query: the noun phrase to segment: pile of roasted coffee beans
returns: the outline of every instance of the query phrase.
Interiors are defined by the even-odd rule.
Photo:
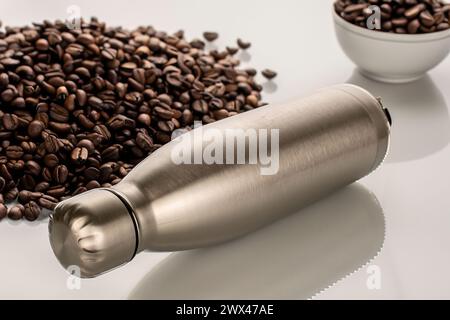
[[[195,120],[209,123],[260,107],[262,86],[255,82],[256,69],[238,69],[240,62],[234,55],[241,49],[250,48],[250,43],[239,39],[234,46],[222,51],[205,49],[205,43],[202,39],[186,40],[182,31],[170,34],[148,26],[129,31],[119,27],[109,27],[95,18],[83,22],[80,29],[72,29],[62,21],[37,23],[30,26],[16,28],[6,27],[0,34],[0,218],[36,220],[39,216],[42,208],[53,209],[59,201],[94,188],[109,187],[118,183],[138,163],[162,145],[170,141],[172,132],[179,128],[190,128]],[[214,41],[219,37],[216,32],[204,32],[205,41]],[[277,73],[265,70],[265,76],[272,79]],[[18,205],[4,205],[16,199]]]
[[[334,5],[337,13],[344,19],[356,25],[367,28],[367,19],[375,13],[368,7],[374,5],[380,7],[381,21],[381,31],[402,34],[412,34],[436,32],[445,30],[450,28],[449,20],[450,16],[450,5],[438,0],[343,0],[337,0]]]

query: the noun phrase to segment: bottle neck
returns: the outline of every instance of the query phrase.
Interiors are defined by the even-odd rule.
[[[121,198],[121,199],[128,207],[133,217],[138,237],[138,243],[136,253],[138,253],[144,250],[151,248],[151,244],[156,233],[155,222],[153,212],[151,206],[151,200],[144,188],[137,183],[126,179],[111,188],[111,191]]]

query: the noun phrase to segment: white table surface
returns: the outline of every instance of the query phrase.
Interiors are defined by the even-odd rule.
[[[141,24],[151,24],[162,30],[173,31],[183,28],[189,37],[200,36],[203,31],[211,30],[220,32],[219,47],[233,43],[237,37],[250,40],[253,48],[239,57],[258,69],[271,68],[280,73],[274,83],[263,83],[266,89],[265,100],[273,103],[285,101],[331,84],[349,82],[361,85],[375,94],[382,96],[394,119],[390,154],[381,168],[359,182],[285,220],[244,238],[218,247],[179,253],[142,253],[126,266],[95,279],[81,281],[80,289],[70,290],[67,284],[68,276],[55,259],[49,245],[46,220],[36,223],[1,221],[0,226],[0,299],[21,298],[91,299],[164,298],[262,298],[366,299],[450,298],[450,123],[448,101],[450,101],[450,58],[423,79],[408,85],[384,85],[361,77],[339,47],[335,38],[331,14],[331,1],[257,1],[155,0],[103,1],[72,0],[48,1],[5,0],[0,2],[1,19],[5,25],[21,25],[44,19],[66,19],[66,8],[72,4],[79,5],[83,16],[94,15],[109,23],[131,27]],[[374,270],[379,277],[379,287],[368,286]]]

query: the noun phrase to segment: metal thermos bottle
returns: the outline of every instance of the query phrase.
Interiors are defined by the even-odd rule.
[[[323,89],[308,97],[280,105],[269,105],[192,130],[160,148],[149,156],[130,172],[120,183],[110,188],[92,190],[59,203],[51,217],[49,224],[50,240],[55,255],[64,267],[79,266],[82,277],[94,277],[132,260],[135,255],[143,250],[160,251],[175,251],[202,247],[223,242],[243,235],[270,223],[326,195],[367,175],[381,163],[387,153],[391,118],[378,99],[360,87],[344,84]],[[195,136],[200,130],[212,130],[216,135],[228,132],[252,130],[256,132],[279,132],[268,139],[258,141],[267,142],[268,150],[273,156],[278,150],[277,168],[271,172],[264,172],[262,162],[258,161],[238,164],[216,163],[175,163],[174,156],[175,150],[192,141],[185,149],[201,155],[212,140],[204,139],[195,143]],[[250,146],[250,137],[244,143],[249,155],[256,150]],[[238,153],[237,145],[230,150]]]

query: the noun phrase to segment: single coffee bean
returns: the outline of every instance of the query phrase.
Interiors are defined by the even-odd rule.
[[[244,82],[240,82],[238,85],[238,90],[246,95],[250,95],[252,92],[252,88],[248,83]]]
[[[50,188],[47,191],[46,189],[46,194],[52,197],[56,198],[60,198],[65,195],[66,191],[66,188],[63,186],[57,186]]]
[[[105,181],[109,180],[110,177],[114,170],[113,166],[115,165],[112,163],[104,163],[100,168],[100,175],[99,180],[101,181]]]
[[[257,75],[257,70],[253,68],[247,68],[246,70],[245,68],[245,73],[249,76],[253,77]]]
[[[76,91],[76,100],[78,103],[78,105],[82,107],[86,105],[87,101],[87,94],[84,90],[80,89],[79,89],[77,90]]]
[[[41,172],[41,167],[36,161],[30,160],[26,162],[25,166],[28,172],[33,175],[35,176],[39,176]]]
[[[37,133],[30,137],[35,138],[36,138],[39,136],[48,124],[49,120],[49,117],[47,113],[46,112],[48,111],[39,111],[35,116],[35,120],[40,122],[43,124],[38,124],[32,121],[33,122],[29,122],[34,126],[39,128],[38,126],[42,127],[42,129],[37,129],[35,128],[30,130],[33,130],[33,131],[29,133],[32,133],[32,135],[34,131],[35,130],[40,133],[38,136]],[[45,107],[43,106],[42,108],[44,109]]]
[[[352,4],[346,7],[345,6],[344,12],[347,13],[352,13],[357,11],[361,11],[369,6],[367,5],[369,4],[362,3],[360,4]]]
[[[90,181],[86,184],[87,191],[88,190],[89,190],[93,189],[98,188],[100,187],[100,183],[98,181],[92,180]]]
[[[34,221],[39,217],[41,213],[41,209],[39,205],[34,201],[30,201],[24,205],[24,209],[23,214],[25,218],[29,221]]]
[[[117,145],[113,145],[103,150],[103,152],[101,154],[102,159],[105,161],[115,161],[119,160],[120,156],[120,147]]]
[[[6,88],[9,83],[9,78],[8,74],[4,73],[1,73],[0,76],[0,88],[4,89],[5,88]]]
[[[21,65],[16,69],[16,73],[20,76],[25,79],[31,80],[34,78],[35,74],[34,70],[29,66],[25,65]]]
[[[154,145],[153,142],[152,138],[145,132],[139,132],[136,137],[136,142],[139,147],[147,152],[150,152]]]
[[[392,23],[394,27],[403,27],[407,25],[408,23],[408,19],[401,17],[403,18],[397,18],[392,20]]]
[[[76,147],[71,153],[71,161],[79,165],[83,163],[87,160],[88,156],[89,153],[87,148],[83,147]]]
[[[97,133],[100,137],[101,135],[102,140],[110,140],[111,138],[111,134],[107,127],[105,125],[101,124],[100,125],[96,125],[93,129],[95,133]]]
[[[83,33],[84,34],[80,34],[77,38],[77,42],[78,42],[86,46],[88,46],[94,43],[95,43],[95,39],[91,34]]]
[[[413,19],[408,25],[408,33],[413,34],[417,33],[420,27],[420,23],[418,19]]]
[[[87,117],[83,114],[81,114],[78,116],[78,120],[82,127],[86,128],[87,129],[91,129],[95,127],[95,123],[93,122]]]
[[[23,155],[24,153],[21,147],[19,146],[10,146],[6,148],[6,154],[8,158],[13,159],[20,159]]]
[[[24,98],[22,97],[17,97],[11,102],[11,106],[18,109],[22,109],[26,107],[26,103]],[[27,119],[21,119],[19,116],[19,121],[22,120],[26,120],[28,122],[31,117],[30,115]],[[25,78],[24,76],[23,78]]]
[[[205,32],[204,31],[203,36],[207,41],[211,42],[216,40],[219,36],[217,32]]]
[[[7,214],[9,219],[10,218],[12,220],[19,220],[23,218],[24,210],[24,206],[20,204],[18,204],[9,208]]]
[[[46,154],[44,158],[44,165],[49,168],[53,168],[59,164],[59,159],[57,155],[53,154]]]
[[[41,175],[43,179],[47,182],[52,182],[53,178],[52,172],[49,168],[45,167],[42,170],[42,171]]]
[[[14,114],[4,114],[2,120],[3,125],[6,130],[16,130],[19,126],[19,118]]]
[[[0,164],[0,174],[5,180],[7,182],[12,180],[12,176],[9,171],[8,167],[4,164]]]
[[[103,102],[99,97],[95,96],[91,96],[88,100],[89,105],[90,105],[95,108],[100,109],[102,108]]]
[[[43,194],[40,192],[33,192],[26,190],[21,190],[18,195],[18,198],[19,202],[23,204],[28,202],[32,200],[38,200]]]
[[[49,128],[58,134],[64,134],[69,133],[72,129],[69,123],[63,123],[51,121],[49,123]]]
[[[117,130],[125,128],[133,128],[135,125],[135,121],[123,115],[117,115],[113,117],[107,122],[107,123],[110,129]]]
[[[38,203],[41,207],[50,210],[54,210],[58,201],[57,199],[51,196],[47,195],[43,195],[40,199],[39,197]]]
[[[60,165],[56,166],[53,172],[53,178],[57,184],[64,184],[67,180],[69,172],[66,166],[64,165]]]
[[[28,135],[33,138],[39,137],[44,129],[45,129],[45,125],[42,121],[36,120],[35,120],[31,122],[28,127]]]
[[[382,3],[384,4],[381,4],[380,8],[383,13],[385,13],[388,17],[390,16],[392,12],[392,8],[390,4],[386,3]],[[369,13],[372,14],[372,12]]]
[[[88,153],[91,154],[95,149],[95,145],[91,140],[87,139],[82,139],[77,143],[77,147],[79,147],[87,149]]]
[[[49,188],[50,184],[48,182],[44,181],[43,181],[39,183],[35,186],[35,187],[34,191],[37,192],[42,192],[40,193],[47,191]]]
[[[64,107],[67,111],[71,112],[74,111],[74,110],[76,106],[76,96],[75,94],[71,94],[69,95],[68,95],[64,102]]]
[[[250,95],[246,97],[246,103],[253,107],[257,107],[259,102],[259,100],[257,96],[255,95]]]
[[[422,24],[426,27],[430,27],[434,25],[435,24],[435,20],[433,16],[429,11],[422,11],[420,15],[420,20]]]
[[[251,47],[251,43],[249,42],[247,42],[239,38],[237,41],[237,43],[239,47],[240,48],[244,50],[249,49]]]
[[[181,87],[183,83],[182,80],[181,75],[177,73],[170,73],[166,75],[166,79],[167,83],[168,83],[174,87]]]
[[[36,182],[32,175],[26,174],[19,179],[19,187],[28,190],[32,190],[35,188]]]
[[[65,108],[59,105],[54,104],[50,109],[49,115],[51,119],[52,119],[58,122],[67,122],[69,119],[69,111]]]
[[[38,39],[36,42],[36,49],[42,51],[47,51],[49,47],[48,41],[45,39]]]
[[[106,60],[110,60],[110,61],[115,59],[117,50],[113,49],[106,49],[101,51],[101,56]]]
[[[57,137],[53,135],[49,135],[45,138],[44,142],[44,146],[46,151],[50,153],[54,153],[58,152],[59,148],[59,142]]]
[[[4,194],[4,199],[6,202],[10,202],[16,199],[18,195],[18,188],[14,186],[15,187],[9,188],[9,190],[5,193]]]
[[[441,31],[449,29],[450,25],[447,23],[441,23],[437,25],[436,29],[437,31]]]
[[[51,32],[48,36],[48,40],[49,44],[53,46],[62,42],[62,36],[60,34],[53,32]]]
[[[0,60],[0,63],[7,67],[12,67],[16,66],[20,64],[20,61],[16,59],[10,58],[5,58]]]
[[[101,173],[100,169],[99,169],[95,167],[90,167],[85,170],[84,171],[84,176],[89,180],[95,180],[99,178]]]
[[[204,100],[196,100],[192,105],[193,110],[197,112],[202,113],[204,114],[208,112],[208,105],[206,101]]]
[[[264,77],[268,79],[272,79],[276,77],[277,75],[278,74],[274,71],[269,69],[266,69],[261,72]]]
[[[229,112],[225,109],[219,109],[221,110],[217,110],[213,112],[214,118],[218,120],[224,119],[228,117],[229,116]]]
[[[151,116],[148,114],[142,113],[138,115],[137,121],[147,127],[149,127],[151,124]]]
[[[409,19],[412,19],[418,16],[422,11],[426,9],[426,5],[424,3],[420,3],[409,9],[404,12],[404,16]]]

